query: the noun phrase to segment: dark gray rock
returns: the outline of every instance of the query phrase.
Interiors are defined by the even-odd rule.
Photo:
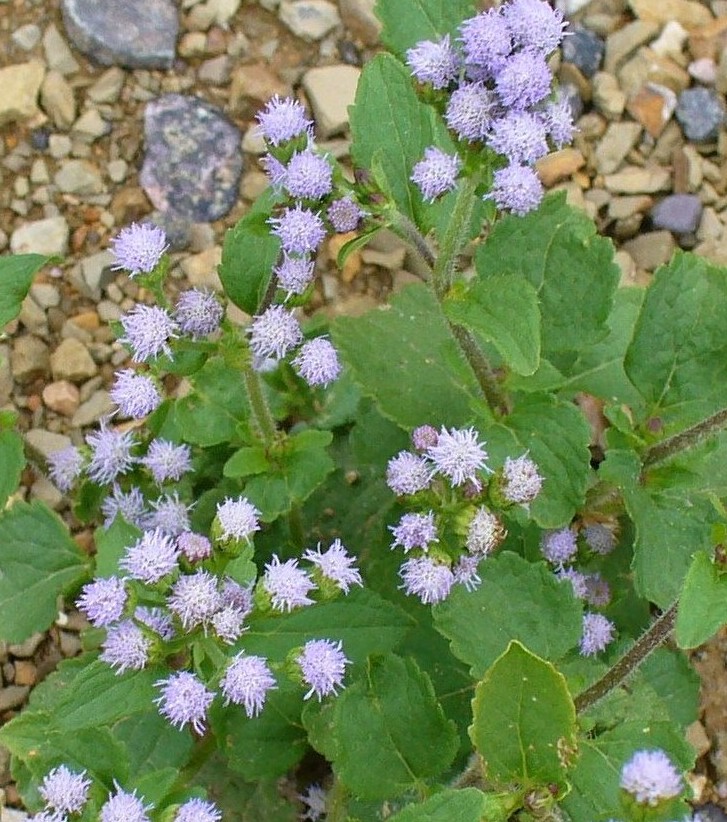
[[[710,803],[701,807],[696,810],[693,818],[693,822],[727,822],[727,815],[717,806]]]
[[[605,41],[593,32],[581,26],[568,26],[566,34],[562,42],[562,55],[564,61],[572,63],[587,77],[591,77],[600,69],[605,50]]]
[[[666,197],[654,206],[651,212],[652,221],[655,228],[668,230],[678,234],[684,234],[696,232],[702,215],[703,206],[699,197],[692,194],[675,194]]]
[[[675,115],[687,139],[697,142],[704,142],[714,140],[718,135],[719,131],[725,120],[725,105],[721,95],[714,90],[702,87],[685,89],[679,96]]]
[[[179,24],[176,4],[171,0],[68,0],[62,0],[61,5],[64,23],[70,39],[79,50],[102,65],[116,65],[132,68],[169,68],[173,64]]]
[[[197,222],[211,222],[227,214],[236,202],[243,162],[240,147],[241,135],[238,129],[214,106],[196,97],[176,94],[166,94],[147,104],[145,112],[145,134],[146,152],[140,176],[140,182],[149,199],[159,211]]]

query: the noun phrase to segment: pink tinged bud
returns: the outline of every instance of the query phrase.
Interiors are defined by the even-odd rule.
[[[482,505],[475,513],[469,525],[466,540],[466,548],[472,555],[485,556],[491,554],[505,539],[507,532],[498,517]]]
[[[527,505],[537,497],[542,487],[543,479],[539,473],[536,463],[527,456],[526,454],[516,459],[507,458],[503,467],[503,485],[502,494],[509,502]]]

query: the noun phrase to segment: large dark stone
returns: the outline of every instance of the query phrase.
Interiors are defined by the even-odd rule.
[[[703,206],[699,196],[692,194],[674,194],[666,197],[654,206],[651,212],[652,221],[655,228],[668,230],[678,234],[686,234],[696,232],[702,216]]]
[[[141,185],[154,206],[162,212],[169,213],[197,222],[208,222],[218,219],[228,213],[238,198],[239,182],[242,170],[241,137],[239,130],[214,106],[196,97],[176,94],[166,94],[148,103],[145,112],[145,134],[146,152],[140,176]]]
[[[62,0],[61,5],[64,23],[69,37],[79,50],[102,65],[116,65],[132,68],[170,68],[175,58],[176,40],[179,28],[177,8],[173,0]]]
[[[605,50],[605,41],[593,32],[581,26],[569,26],[563,39],[561,47],[564,61],[572,63],[587,77],[592,77],[600,68]]]

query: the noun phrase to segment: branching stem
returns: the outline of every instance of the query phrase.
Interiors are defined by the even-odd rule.
[[[722,409],[711,416],[691,427],[675,435],[656,444],[647,450],[643,459],[643,468],[645,469],[664,462],[679,453],[699,445],[702,441],[711,435],[716,433],[727,425],[727,409]]]

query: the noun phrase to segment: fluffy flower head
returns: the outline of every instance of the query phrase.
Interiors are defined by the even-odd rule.
[[[168,247],[166,235],[162,229],[154,225],[133,223],[122,230],[111,242],[111,250],[115,260],[114,269],[122,269],[127,271],[131,277],[144,273],[150,273],[158,264]]]
[[[465,58],[468,68],[473,67],[482,71],[474,71],[475,76],[482,75],[481,79],[488,78],[499,69],[510,52],[512,46],[510,32],[500,9],[493,8],[466,20],[460,26],[461,40]]]
[[[262,586],[270,595],[273,608],[282,611],[291,611],[295,608],[313,604],[313,600],[307,595],[317,587],[307,573],[298,567],[297,559],[289,559],[282,564],[277,555],[273,555],[270,563],[265,564],[265,572],[262,579]]]
[[[300,294],[304,293],[315,277],[315,263],[309,256],[292,256],[284,253],[282,260],[274,269],[278,282],[279,287],[287,292],[288,296],[292,294]]]
[[[151,503],[153,510],[147,517],[146,524],[147,529],[158,529],[163,533],[171,536],[175,536],[190,529],[189,511],[193,505],[188,506],[178,498],[178,492],[172,494],[166,494]]]
[[[182,333],[197,338],[205,337],[215,332],[220,326],[224,313],[223,308],[213,294],[197,289],[189,289],[180,295],[176,304],[174,318]]]
[[[292,364],[296,372],[302,378],[312,387],[325,387],[338,378],[341,372],[341,366],[336,349],[326,337],[316,337],[302,345]]]
[[[272,233],[280,239],[284,252],[296,254],[306,254],[313,253],[321,244],[325,238],[326,234],[323,222],[319,215],[309,209],[302,207],[299,202],[294,208],[285,208],[279,217],[272,218],[268,221],[273,228]]]
[[[456,185],[456,180],[461,167],[461,161],[458,155],[450,155],[435,146],[429,146],[425,150],[423,159],[414,165],[411,179],[419,188],[425,201],[432,202],[438,197],[445,193],[454,189]]]
[[[290,98],[282,99],[276,94],[257,115],[260,130],[267,141],[275,146],[299,136],[310,132],[313,122],[307,118],[303,106],[298,102]]]
[[[197,798],[193,798],[181,805],[178,809],[174,817],[173,822],[221,822],[222,815],[218,808],[211,802]]]
[[[140,461],[151,473],[158,486],[170,480],[177,481],[185,474],[191,470],[191,450],[189,446],[184,444],[177,444],[161,439],[154,439],[149,445],[146,456]]]
[[[522,216],[536,208],[542,200],[544,191],[539,178],[534,170],[528,166],[522,165],[511,165],[496,171],[493,176],[493,187],[489,194],[485,195],[485,199],[494,199],[498,208]]]
[[[242,540],[248,540],[252,534],[260,529],[259,519],[260,511],[243,496],[236,499],[226,498],[223,503],[218,504],[216,514],[221,530],[221,540],[231,539]]]
[[[198,625],[206,625],[222,604],[220,595],[217,589],[217,578],[205,570],[199,570],[193,574],[180,576],[173,585],[172,590],[167,602],[170,610],[178,615],[185,630],[189,631]]]
[[[487,470],[486,462],[488,458],[488,453],[480,442],[478,433],[474,428],[464,429],[447,429],[442,427],[436,445],[431,447],[427,451],[427,456],[433,461],[437,471],[449,479],[453,486],[459,486],[469,481],[479,488],[479,481],[475,473],[483,469]]]
[[[260,656],[246,655],[241,651],[230,663],[220,683],[225,705],[231,703],[243,706],[249,719],[256,716],[262,711],[269,691],[277,688],[276,681],[265,659]]]
[[[122,316],[121,321],[125,334],[119,341],[128,344],[136,361],[143,362],[154,358],[163,353],[171,358],[172,354],[169,344],[169,340],[178,336],[178,325],[166,310],[157,306],[149,306],[138,303],[132,310]]]
[[[433,510],[425,514],[413,513],[404,514],[396,526],[388,526],[395,537],[391,547],[393,549],[399,546],[403,547],[405,553],[416,548],[426,551],[431,543],[439,541]]]
[[[123,613],[127,600],[127,594],[124,580],[115,576],[107,578],[98,578],[83,586],[81,595],[77,601],[78,608],[85,613],[90,623],[96,627],[103,627],[111,624],[119,620]]]
[[[136,461],[131,452],[135,444],[135,439],[133,433],[129,431],[124,432],[108,429],[102,421],[100,430],[89,433],[86,437],[86,442],[92,449],[91,461],[88,466],[88,474],[90,479],[99,484],[109,484],[119,475],[128,472]]]
[[[151,531],[146,531],[136,543],[127,549],[125,555],[119,563],[120,567],[128,572],[131,577],[147,584],[154,584],[177,568],[178,550],[172,538],[158,529]]]
[[[401,587],[407,595],[417,595],[423,604],[435,604],[447,598],[455,581],[454,574],[447,566],[435,562],[428,557],[410,558],[402,564],[399,572],[403,583]]]
[[[615,627],[611,621],[601,614],[593,613],[585,613],[583,619],[583,631],[580,646],[580,651],[581,655],[586,657],[593,656],[604,650],[613,639]]]
[[[413,494],[428,487],[431,481],[431,465],[424,457],[415,455],[408,451],[404,450],[388,461],[386,479],[387,484],[392,491],[398,495]]]
[[[187,671],[178,671],[167,678],[156,682],[154,686],[161,690],[161,695],[153,701],[159,706],[159,713],[169,720],[172,725],[180,730],[189,724],[201,736],[205,730],[207,711],[214,698],[214,693],[208,690],[202,682],[193,674]]]
[[[52,453],[48,457],[48,468],[51,479],[60,491],[65,492],[69,491],[83,470],[84,460],[80,452],[75,446],[70,445]]]
[[[144,805],[143,798],[136,797],[136,791],[129,793],[122,790],[115,781],[116,792],[109,797],[101,809],[99,818],[100,822],[151,822],[147,812],[152,809],[151,805]]]
[[[539,474],[537,464],[525,454],[515,459],[507,457],[503,468],[503,496],[510,502],[526,505],[534,500],[540,492],[544,478]]]
[[[472,141],[484,140],[488,135],[491,122],[498,110],[498,103],[495,95],[491,92],[481,83],[466,83],[461,85],[452,93],[446,110],[445,117],[447,124],[460,138]]]
[[[555,565],[561,565],[571,560],[577,552],[576,535],[570,528],[566,527],[558,530],[546,532],[541,541],[541,551],[546,560]]]
[[[296,152],[288,163],[284,184],[289,194],[294,198],[309,199],[320,199],[328,195],[332,189],[332,167],[325,157],[308,148],[301,152]]]
[[[440,89],[445,88],[456,79],[459,72],[459,58],[451,44],[449,35],[445,35],[440,41],[421,41],[406,51],[406,61],[413,75],[419,82],[431,84],[433,88]]]
[[[118,407],[122,416],[134,419],[139,419],[146,416],[156,409],[162,403],[162,398],[158,388],[151,378],[137,372],[133,369],[122,369],[116,373],[116,380],[109,393],[112,400]]]
[[[473,555],[484,556],[493,552],[504,539],[507,533],[498,517],[482,505],[477,510],[469,524],[466,539],[467,550]]]
[[[303,558],[315,565],[323,576],[333,581],[344,593],[348,593],[352,585],[363,586],[361,575],[355,565],[355,558],[350,555],[339,539],[335,539],[326,551],[322,553],[320,543],[315,551],[310,548],[303,553]]]
[[[281,305],[272,305],[261,314],[255,317],[250,327],[250,348],[258,358],[266,358],[271,357],[278,360],[284,357],[287,353],[301,342],[303,337],[299,323],[291,312]]]
[[[640,805],[657,806],[661,801],[678,797],[682,790],[682,778],[664,751],[658,749],[637,751],[623,767],[621,773],[620,784],[623,789],[632,795]]]
[[[543,0],[512,0],[503,7],[503,15],[514,43],[524,49],[535,50],[546,56],[552,52],[561,42],[565,25],[562,12]]]
[[[524,111],[509,111],[503,116],[493,121],[488,140],[488,145],[500,154],[506,156],[511,164],[531,164],[548,153],[548,147],[546,137],[546,131],[541,118],[530,112]]]
[[[38,791],[48,806],[61,813],[80,813],[88,800],[88,792],[91,785],[91,780],[85,778],[86,772],[77,773],[72,771],[64,765],[51,770],[44,778]]]
[[[337,693],[336,689],[343,686],[343,681],[346,665],[350,663],[343,652],[341,641],[335,642],[329,639],[309,640],[296,660],[300,668],[304,681],[310,688],[303,698],[307,700],[315,694],[319,702],[324,696]]]
[[[326,214],[334,230],[338,233],[346,233],[356,230],[361,220],[366,214],[350,196],[335,200],[331,203]]]
[[[522,111],[541,102],[550,94],[552,79],[552,75],[544,57],[539,53],[532,51],[520,51],[507,58],[496,78],[495,85],[497,93],[503,105],[507,108]]]
[[[131,620],[124,620],[108,628],[106,638],[103,644],[100,659],[114,669],[117,674],[122,674],[127,670],[141,670],[147,665],[151,642],[144,634],[142,630]]]

